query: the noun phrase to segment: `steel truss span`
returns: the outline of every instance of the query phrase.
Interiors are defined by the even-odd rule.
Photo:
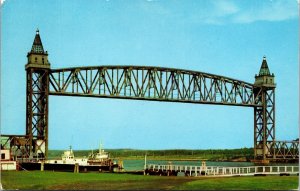
[[[232,105],[253,107],[258,106],[258,98],[259,94],[254,95],[254,85],[249,83],[221,76],[200,72],[168,68],[137,66],[101,66],[97,67],[81,67],[75,68],[51,69],[49,78],[50,82],[50,95],[80,96],[91,97],[116,98],[125,99],[150,100],[158,101],[181,102],[207,104]]]
[[[48,110],[49,104],[48,99],[49,95],[112,98],[139,100],[159,101],[202,104],[211,104],[237,106],[254,107],[254,153],[255,159],[264,161],[265,160],[297,160],[299,157],[299,141],[277,141],[275,138],[275,86],[271,86],[257,85],[222,76],[200,72],[170,68],[137,66],[99,66],[95,67],[83,67],[58,69],[29,67],[26,69],[27,73],[27,98],[26,121],[26,136],[12,135],[1,135],[7,138],[6,142],[2,146],[6,148],[10,148],[16,159],[27,160],[31,160],[46,159],[48,154]]]
[[[298,158],[299,154],[298,147],[298,142],[294,141],[287,143],[283,141],[276,141],[275,136],[275,87],[256,86],[250,83],[222,76],[201,72],[170,68],[138,66],[99,66],[95,67],[85,67],[54,69],[50,70],[49,75],[49,95],[74,96],[112,98],[143,100],[190,103],[226,105],[252,107],[254,108],[254,144],[255,158],[260,160],[273,159],[293,159]]]

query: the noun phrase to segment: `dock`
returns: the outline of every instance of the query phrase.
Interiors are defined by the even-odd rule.
[[[258,166],[236,167],[231,167],[209,166],[196,166],[174,165],[169,165],[171,164],[166,165],[148,164],[145,170],[145,175],[176,176],[180,173],[184,173],[186,177],[187,176],[244,176],[257,176],[276,175],[281,175],[279,176],[287,175],[285,176],[294,175],[299,175],[299,166]]]
[[[111,164],[113,165],[89,165],[69,164],[57,164],[47,163],[29,162],[23,162],[25,163],[20,163],[16,166],[18,166],[18,169],[27,170],[55,171],[70,172],[90,172],[94,171],[95,172],[113,172],[114,168],[118,168],[117,165]]]

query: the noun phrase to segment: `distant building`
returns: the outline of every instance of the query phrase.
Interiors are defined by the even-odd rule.
[[[17,168],[17,166],[16,161],[11,160],[10,150],[2,149],[1,150],[1,158],[0,162],[1,166],[1,171],[4,170],[16,170]]]

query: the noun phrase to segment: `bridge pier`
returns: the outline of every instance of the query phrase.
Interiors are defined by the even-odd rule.
[[[33,159],[43,159],[47,158],[48,152],[48,107],[49,85],[49,78],[50,64],[48,61],[48,55],[47,51],[44,51],[41,39],[39,34],[39,30],[37,30],[31,51],[27,54],[28,61],[25,67],[27,75],[26,98],[26,135],[29,140],[24,148],[28,150],[29,155],[24,158]]]
[[[272,146],[275,140],[275,89],[276,85],[274,79],[275,79],[274,74],[270,74],[270,72],[267,63],[266,59],[264,56],[262,63],[259,74],[255,76],[254,91],[254,96],[258,105],[254,107],[254,154],[255,160],[264,163],[268,162],[268,158],[273,157],[274,155]]]

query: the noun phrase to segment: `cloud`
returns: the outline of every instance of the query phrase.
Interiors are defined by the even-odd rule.
[[[239,12],[239,7],[231,1],[227,0],[228,1],[220,0],[216,0],[214,1],[203,1],[207,3],[206,4],[202,2],[204,4],[198,4],[194,7],[190,9],[190,13],[187,15],[183,15],[183,19],[182,17],[183,22],[188,22],[199,23],[208,24],[219,25],[224,23],[226,19],[227,18],[235,14],[235,13]]]
[[[257,4],[256,7],[252,7],[244,10],[235,15],[232,19],[232,22],[239,23],[250,23],[258,21],[271,21],[269,22],[281,21],[296,18],[298,17],[298,6],[296,2],[297,1],[270,1],[266,3]]]
[[[275,22],[298,18],[298,4],[299,0],[246,0],[213,0],[191,1],[188,3],[181,1],[170,1],[150,0],[145,1],[140,1],[140,4],[137,8],[154,17],[160,17],[161,21],[165,20],[168,22],[177,21],[175,22],[207,24],[216,25],[220,25],[234,23],[240,24],[245,23],[251,23],[261,21]]]
[[[260,1],[234,1],[216,0],[211,3],[206,9],[208,10],[201,10],[202,14],[197,13],[192,17],[192,21],[198,21],[198,23],[218,25],[226,24],[231,23],[251,23],[259,21],[263,21],[274,22],[287,20],[291,19],[298,18],[298,4],[299,0],[289,1],[278,0]]]
[[[198,19],[203,23],[207,24],[220,25],[225,23],[227,18],[239,12],[239,8],[237,5],[230,1],[224,1],[220,0],[222,1],[213,1],[211,7],[206,13],[206,15],[202,15],[202,17]]]
[[[213,1],[214,11],[214,15],[217,16],[227,16],[238,12],[239,11],[239,7],[238,9],[237,5],[230,1]]]
[[[171,10],[167,7],[162,5],[159,1],[153,0],[148,0],[146,1],[142,1],[139,3],[139,7],[137,7],[142,9],[142,10],[147,12],[151,14],[156,14],[161,16],[166,15],[167,15],[171,14]]]

